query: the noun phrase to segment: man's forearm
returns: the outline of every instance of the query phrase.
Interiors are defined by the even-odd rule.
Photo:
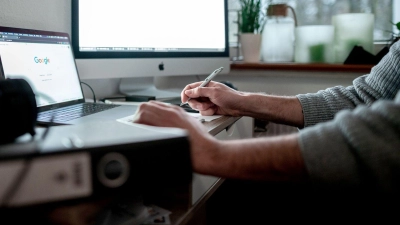
[[[247,116],[260,119],[293,126],[300,127],[300,128],[304,126],[304,120],[302,111],[302,107],[298,99],[294,96],[290,97],[276,96],[254,93],[250,93],[244,96],[244,101],[246,102],[245,107],[242,111],[243,115],[241,116]]]
[[[243,179],[278,181],[303,181],[307,179],[307,174],[300,151],[297,134],[267,138],[259,138],[250,140],[216,141],[216,147],[207,160],[207,168],[202,168],[203,173],[215,176],[228,178]]]

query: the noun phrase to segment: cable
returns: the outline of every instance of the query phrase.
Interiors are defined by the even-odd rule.
[[[89,87],[92,92],[94,101],[95,104],[96,102],[96,98],[94,90],[91,88],[91,86],[86,83],[81,81],[81,82],[79,83],[84,84]]]

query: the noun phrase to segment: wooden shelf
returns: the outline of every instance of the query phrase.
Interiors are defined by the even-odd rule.
[[[236,61],[231,62],[231,70],[269,70],[292,71],[309,71],[332,72],[352,72],[369,73],[371,69],[374,65],[347,65],[341,64],[307,63],[266,63],[262,62],[258,63],[251,63]]]

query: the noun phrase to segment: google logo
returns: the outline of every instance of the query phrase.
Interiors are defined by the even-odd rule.
[[[50,63],[50,59],[47,58],[47,57],[43,59],[36,57],[34,57],[35,64],[36,63],[42,63],[46,64]]]

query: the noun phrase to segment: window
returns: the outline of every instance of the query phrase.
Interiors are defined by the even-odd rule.
[[[279,1],[269,0],[261,0],[266,11],[267,6],[272,3],[285,3],[293,7],[296,13],[298,25],[330,25],[332,16],[337,14],[350,13],[373,13],[375,16],[374,41],[389,41],[392,37],[392,32],[396,31],[392,23],[400,22],[393,19],[399,20],[399,15],[394,15],[398,10],[392,10],[400,8],[398,0],[283,0]],[[230,38],[230,42],[231,46],[237,46],[238,39],[237,34],[237,12],[240,8],[239,0],[229,0]]]

